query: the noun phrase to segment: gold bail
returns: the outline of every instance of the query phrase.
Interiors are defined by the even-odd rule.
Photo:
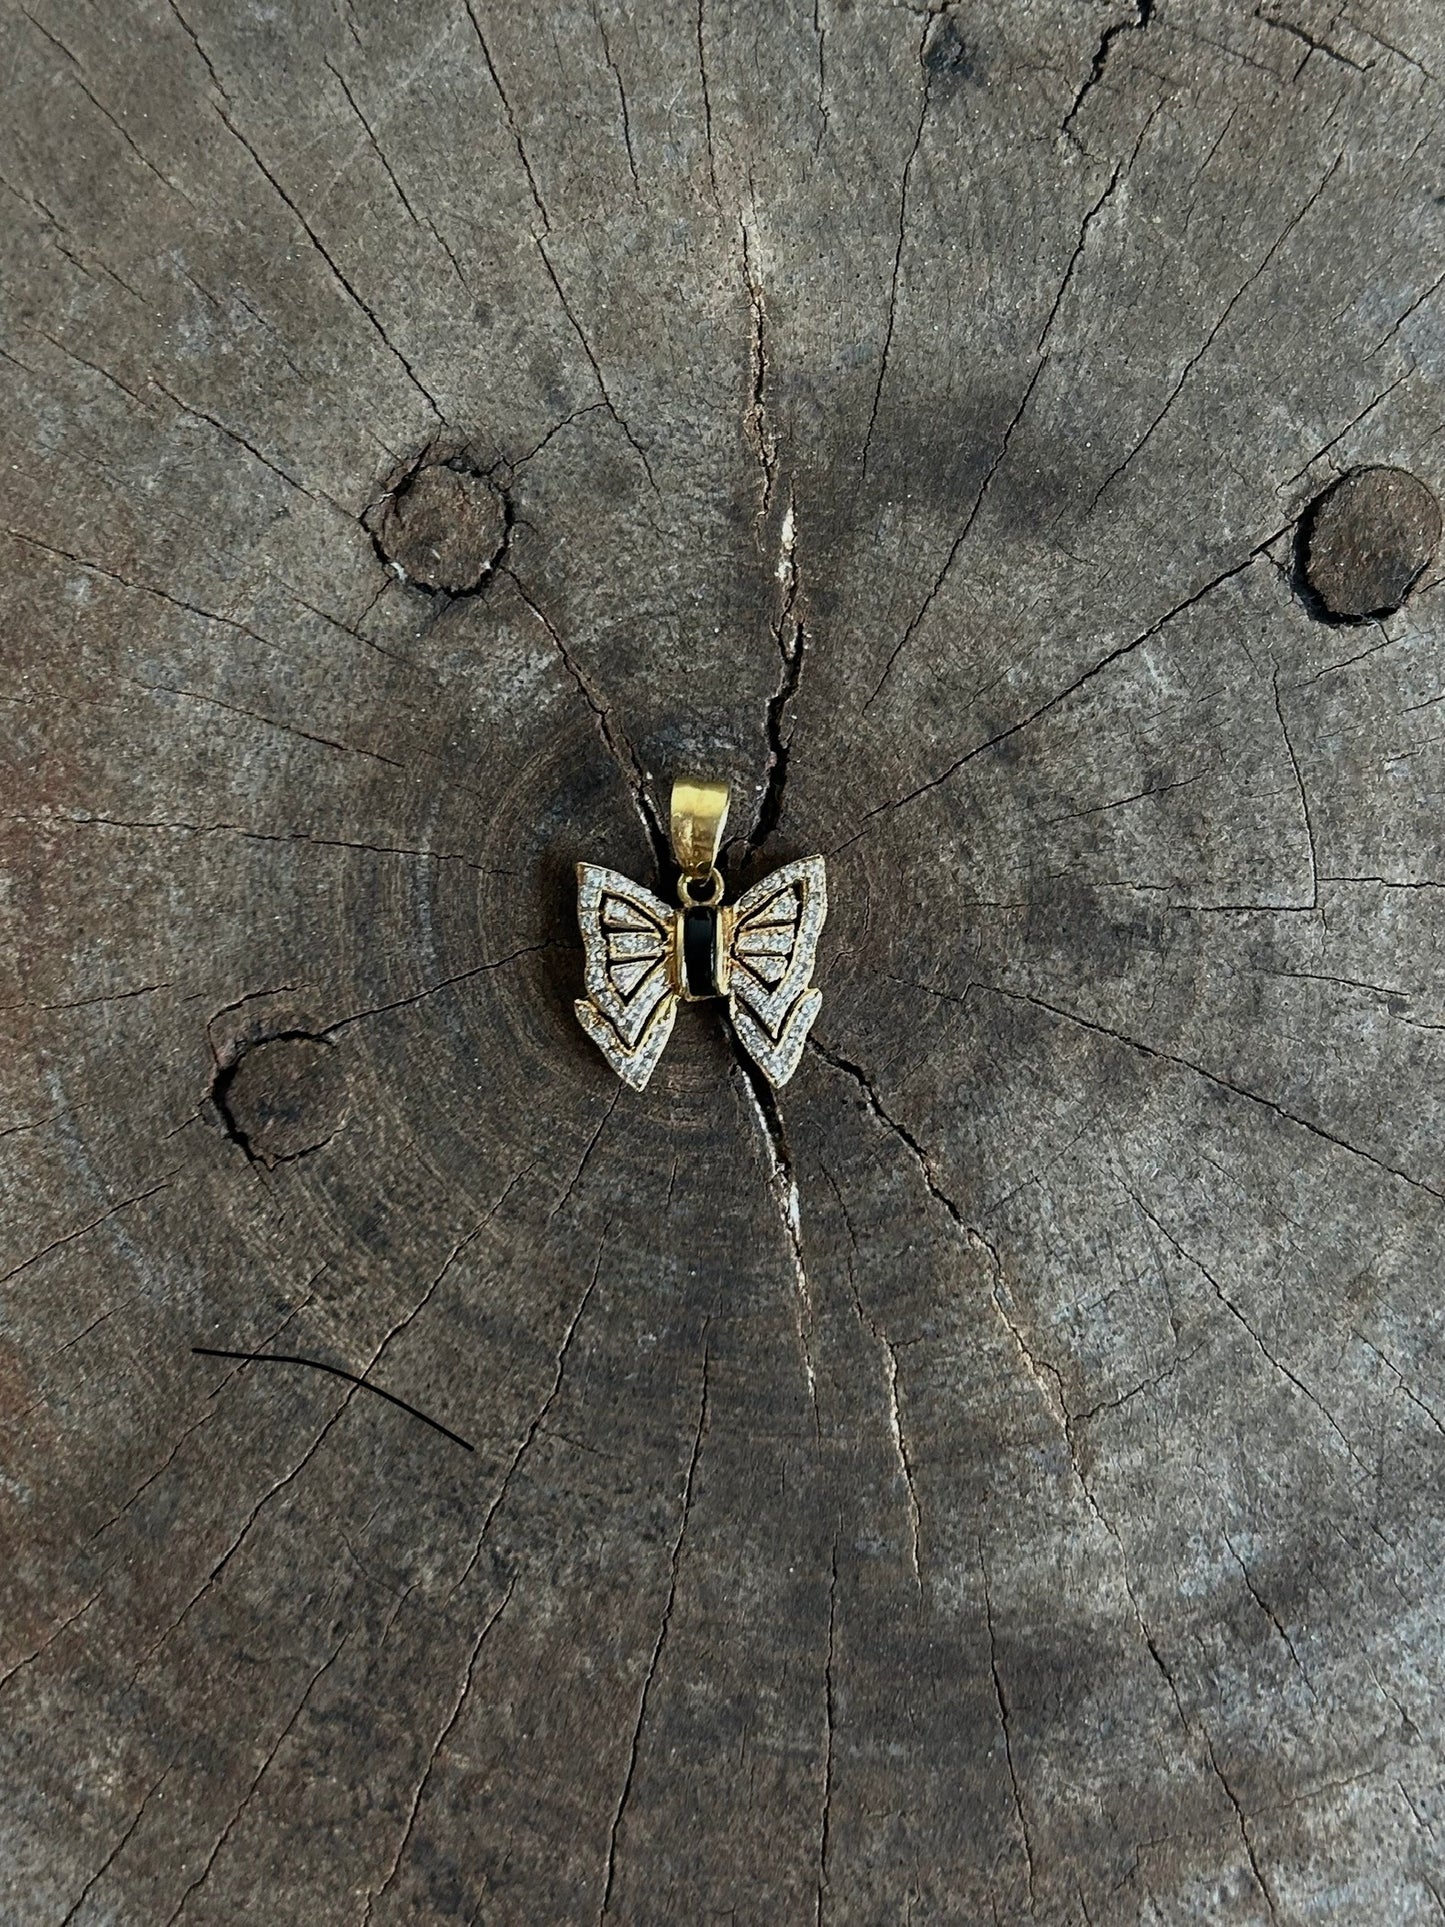
[[[714,869],[721,845],[729,804],[729,789],[726,783],[677,781],[672,786],[670,810],[670,835],[674,855],[685,877],[701,878]]]

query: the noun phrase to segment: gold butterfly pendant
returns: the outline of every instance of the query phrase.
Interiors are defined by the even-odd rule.
[[[672,791],[671,836],[680,871],[677,909],[613,869],[578,863],[578,916],[583,940],[585,997],[574,1004],[579,1022],[617,1074],[636,1090],[646,1087],[671,1033],[679,1001],[726,998],[732,1025],[740,1043],[775,1087],[784,1086],[794,1073],[823,997],[810,982],[827,905],[824,859],[818,855],[790,862],[744,892],[733,906],[722,904],[723,879],[715,864],[729,802],[726,785],[678,782]]]

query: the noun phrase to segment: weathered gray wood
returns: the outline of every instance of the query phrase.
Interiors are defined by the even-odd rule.
[[[1397,615],[1336,626],[1303,591],[1296,537],[1308,506],[1345,470],[1384,463],[1441,492],[1444,18],[1431,0],[969,0],[939,11],[869,0],[687,5],[32,0],[3,11],[4,710],[0,1679],[0,1915],[16,1923],[185,1922],[1426,1922],[1445,1912],[1442,1247],[1442,595],[1433,563]],[[652,881],[668,780],[691,770],[734,782],[738,873],[821,848],[833,890],[816,1045],[772,1113],[709,1012],[687,1012],[647,1094],[623,1093],[575,1025],[571,864],[584,855]],[[470,1456],[388,1404],[326,1375],[193,1357],[192,1345],[286,1350],[363,1372],[476,1443]]]

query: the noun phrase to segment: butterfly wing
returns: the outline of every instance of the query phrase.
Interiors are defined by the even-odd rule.
[[[821,992],[809,986],[827,906],[824,858],[816,856],[790,862],[745,892],[733,909],[728,943],[730,1015],[740,1041],[774,1086],[783,1086],[796,1070],[805,1040],[822,1004]]]
[[[587,997],[574,1004],[578,1020],[612,1067],[632,1088],[644,1088],[672,1031],[678,1001],[670,971],[675,913],[651,892],[617,872],[601,866],[578,863],[578,915],[584,947],[584,981]]]

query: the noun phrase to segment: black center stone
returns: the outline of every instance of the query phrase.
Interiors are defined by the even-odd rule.
[[[717,917],[715,908],[691,906],[685,909],[683,915],[683,957],[686,988],[690,997],[705,998],[717,995],[715,972],[717,933]]]

